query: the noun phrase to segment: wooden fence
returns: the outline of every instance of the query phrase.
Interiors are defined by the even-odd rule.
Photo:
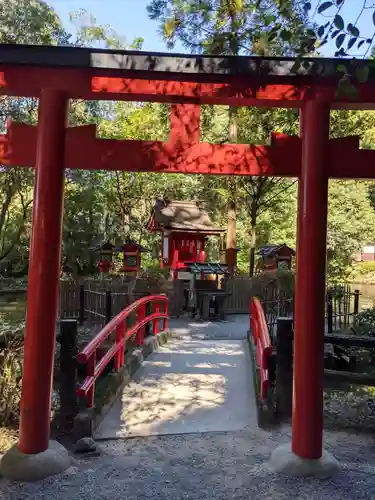
[[[131,281],[124,283],[116,283],[96,282],[89,280],[85,282],[63,281],[60,282],[59,304],[59,319],[77,319],[82,324],[84,319],[90,323],[105,324],[112,316],[117,314],[130,303],[132,290],[135,282]]]
[[[89,280],[85,282],[60,281],[59,306],[59,319],[77,319],[81,325],[86,322],[92,325],[104,326],[110,319],[118,314],[126,307],[139,298],[155,293],[155,291],[148,288],[147,280],[133,280],[126,283],[96,282]],[[184,285],[183,281],[177,280],[165,283],[165,290],[158,290],[158,293],[166,293],[170,302],[170,316],[180,316],[183,312],[185,299],[184,298]]]
[[[326,298],[326,314],[327,330],[329,334],[335,331],[346,330],[350,328],[354,323],[355,316],[359,311],[359,302],[360,292],[356,289],[353,293],[349,286],[342,286],[338,287],[334,287],[327,289]]]
[[[254,285],[250,278],[232,278],[234,279],[223,280],[223,289],[231,294],[225,301],[225,314],[249,314],[249,307],[250,301],[253,295]]]

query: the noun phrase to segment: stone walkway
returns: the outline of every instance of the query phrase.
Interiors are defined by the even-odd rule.
[[[133,380],[124,390],[120,398],[114,405],[101,424],[95,437],[101,439],[124,437],[194,433],[198,432],[243,430],[248,426],[256,427],[256,406],[248,348],[244,340],[223,340],[209,341],[184,338],[171,340],[148,358]]]
[[[196,321],[187,317],[183,317],[176,319],[171,319],[169,322],[169,328],[177,335],[181,338],[191,338],[205,340],[218,340],[222,339],[241,340],[246,338],[249,327],[249,316],[244,314],[245,315],[234,315],[228,316],[228,320],[224,321],[211,322],[209,321]]]

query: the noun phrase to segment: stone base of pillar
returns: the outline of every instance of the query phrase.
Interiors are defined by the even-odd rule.
[[[27,482],[38,481],[63,472],[71,466],[71,458],[67,450],[61,445],[55,441],[50,441],[48,449],[42,453],[34,454],[25,454],[20,451],[17,445],[13,446],[3,457],[0,463],[0,475],[9,480],[23,482]]]
[[[303,459],[294,454],[291,449],[291,444],[287,444],[279,447],[272,453],[270,461],[270,466],[274,472],[284,474],[289,476],[310,477],[324,478],[331,477],[340,470],[339,462],[330,454],[324,450],[321,459]]]

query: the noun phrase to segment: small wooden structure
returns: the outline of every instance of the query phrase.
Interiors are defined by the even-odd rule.
[[[221,288],[221,284],[219,281],[219,276],[225,277],[228,273],[226,267],[216,263],[193,263],[187,265],[188,270],[192,275],[192,280],[190,281],[189,298],[189,308],[193,316],[197,317],[204,320],[213,319],[224,319],[224,311],[225,299],[232,294]],[[206,276],[216,276],[216,279],[204,279]],[[200,280],[196,280],[197,276],[200,276]]]
[[[292,257],[294,257],[296,253],[295,250],[288,246],[284,243],[285,244],[270,244],[260,247],[259,252],[260,257],[257,266],[259,271],[273,271],[279,269],[291,269],[292,263]]]
[[[151,232],[161,232],[161,251],[160,264],[163,269],[166,264],[171,269],[174,278],[178,278],[178,271],[186,271],[189,264],[198,263],[204,263],[206,258],[205,248],[205,244],[207,236],[212,235],[218,236],[225,232],[225,229],[215,226],[200,202],[196,201],[191,202],[185,201],[173,201],[166,199],[158,199],[155,205],[147,225],[147,229]]]
[[[135,273],[139,271],[141,264],[141,254],[150,251],[144,247],[133,240],[129,238],[124,244],[118,245],[112,249],[114,252],[118,252],[123,254],[123,266],[120,270],[120,272],[127,273]]]

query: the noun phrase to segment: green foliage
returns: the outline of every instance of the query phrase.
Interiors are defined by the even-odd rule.
[[[365,0],[360,2],[351,2],[348,0],[337,0],[333,1],[326,1],[318,3],[317,13],[323,15],[328,21],[315,29],[319,40],[319,46],[326,44],[329,38],[334,39],[337,47],[336,56],[345,56],[349,55],[351,50],[356,50],[356,57],[360,49],[362,52],[362,58],[368,55],[374,40],[374,36],[369,37],[368,35],[360,31],[359,25],[364,16],[371,15],[373,24],[375,26],[375,10],[374,5],[370,5]],[[368,69],[360,68],[354,73],[360,83],[367,81],[368,73]],[[350,2],[352,9],[350,11],[351,19],[344,17],[345,8]],[[311,11],[311,2],[303,0],[306,10]]]
[[[374,239],[374,217],[375,215],[368,198],[368,183],[356,181],[335,181],[331,180],[329,184],[329,208],[327,238],[327,271],[330,281],[335,282],[341,282],[347,278],[351,271],[353,259],[353,255],[358,252],[365,243]]]
[[[103,47],[111,49],[123,49],[130,48],[135,50],[139,50],[142,48],[143,38],[138,37],[129,45],[126,40],[118,35],[110,26],[106,25],[102,26],[97,24],[96,18],[85,9],[81,9],[70,14],[70,20],[75,26],[77,30],[77,36],[75,41],[75,45],[86,46],[94,46]]]
[[[122,240],[129,235],[151,249],[158,249],[158,235],[147,233],[145,226],[156,197],[163,196],[180,199],[204,199],[213,219],[223,227],[228,221],[228,206],[235,201],[237,224],[238,267],[241,272],[248,272],[250,248],[272,242],[284,242],[295,248],[297,184],[293,181],[262,177],[240,178],[102,172],[67,171],[63,237],[63,257],[77,275],[94,272],[96,259],[89,250],[93,243],[105,238]],[[177,38],[194,52],[274,54],[296,54],[305,43],[305,50],[316,34],[306,21],[312,3],[287,0],[245,0],[239,1],[199,0],[150,0],[149,13],[164,31],[164,36],[172,45]],[[2,41],[141,48],[142,39],[137,39],[130,45],[107,26],[100,26],[84,9],[71,15],[78,33],[73,41],[52,9],[43,2],[34,0],[12,1],[0,5],[0,37]],[[331,281],[342,281],[350,272],[352,256],[367,240],[373,239],[374,197],[373,183],[331,181],[329,194],[330,204],[328,227],[328,274]],[[26,169],[2,169],[0,179],[0,271],[8,275],[27,273],[33,186],[33,171]],[[166,140],[169,135],[169,105],[120,102],[84,102],[77,100],[72,102],[69,120],[71,125],[97,124],[99,137],[155,140]],[[291,109],[238,108],[235,112],[226,106],[202,106],[201,140],[216,143],[233,142],[259,144],[269,144],[271,131],[298,134],[299,126],[298,111]],[[331,112],[331,138],[360,133],[362,147],[375,147],[375,117],[373,112],[345,111]],[[37,100],[28,99],[2,99],[0,109],[2,126],[9,117],[29,123],[36,123]],[[324,13],[331,16],[333,29],[345,31],[347,38],[360,36],[355,25],[349,26],[335,5],[325,2]],[[158,260],[153,257],[148,254],[143,257],[143,268],[157,270]],[[212,260],[220,257],[218,245],[210,240],[209,250]],[[367,73],[364,65],[355,68],[359,81],[365,81]],[[351,66],[345,62],[339,67],[345,76],[352,73]],[[320,39],[327,32],[320,29]]]
[[[22,369],[23,361],[23,324],[17,323],[11,323],[5,319],[0,313],[0,371],[1,375],[0,380],[0,427],[17,423],[19,415],[19,407],[21,392]]]
[[[60,20],[54,11],[46,2],[39,0],[8,0],[0,3],[0,43],[23,43],[45,45],[69,44],[70,36],[63,27]]]
[[[278,289],[283,295],[284,299],[292,299],[294,296],[294,291],[295,275],[293,271],[285,270],[277,270],[273,272],[262,273],[251,278],[252,290],[253,295],[257,296],[261,299],[269,300],[269,290],[272,288]]]
[[[354,318],[357,332],[363,335],[367,335],[374,336],[375,334],[375,308],[370,308],[372,309],[367,309],[357,314]]]
[[[353,270],[351,276],[352,278],[356,277],[360,277],[370,273],[375,273],[375,262],[361,262],[353,266]]]
[[[150,18],[159,22],[159,31],[169,47],[173,47],[178,38],[191,52],[207,52],[221,54],[255,53],[260,54],[272,54],[280,53],[280,46],[286,55],[294,52],[297,46],[302,50],[307,51],[311,41],[307,34],[305,25],[306,11],[298,4],[301,2],[290,0],[243,0],[239,1],[217,0],[151,0],[147,8]],[[316,36],[313,31],[310,35]]]

